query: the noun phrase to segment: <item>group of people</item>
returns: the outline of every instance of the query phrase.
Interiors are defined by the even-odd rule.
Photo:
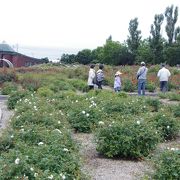
[[[98,71],[96,73],[95,70],[95,66],[93,63],[90,67],[88,79],[88,85],[90,90],[93,89],[94,89],[94,85],[97,84],[98,88],[98,89],[102,89],[102,83],[104,79],[104,75],[103,71],[104,65],[100,64],[99,67]]]
[[[146,78],[148,70],[148,68],[146,66],[145,62],[141,62],[141,66],[138,70],[137,74],[138,84],[138,95],[145,95],[145,91],[146,79],[148,78]],[[165,64],[161,64],[162,68],[158,71],[157,76],[159,78],[160,84],[160,91],[162,92],[166,92],[168,89],[168,80],[171,75],[170,71],[165,67]]]
[[[102,83],[104,79],[104,75],[103,70],[104,67],[101,63],[97,72],[95,72],[95,66],[93,63],[90,67],[88,79],[88,83],[89,89],[94,89],[94,87],[95,83],[98,87],[98,89],[102,89]],[[146,66],[145,62],[141,62],[141,66],[138,70],[137,72],[138,88],[138,95],[145,95],[145,88],[147,76],[148,69]],[[168,80],[171,75],[170,71],[165,67],[165,64],[162,64],[162,68],[158,71],[157,76],[159,78],[160,82],[160,89],[162,92],[166,92],[167,90]],[[121,74],[123,74],[119,71],[118,70],[115,74],[114,81],[114,90],[115,92],[119,92],[121,89]]]

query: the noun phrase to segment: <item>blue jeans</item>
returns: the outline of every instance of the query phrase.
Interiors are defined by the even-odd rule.
[[[167,85],[167,81],[160,81],[160,89],[162,92],[166,92],[168,89]]]
[[[145,88],[146,80],[144,79],[138,79],[138,95],[145,95]],[[142,94],[141,92],[142,90]]]

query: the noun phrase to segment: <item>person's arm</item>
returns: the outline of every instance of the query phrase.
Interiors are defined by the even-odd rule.
[[[157,77],[160,77],[160,69],[157,74]]]
[[[137,76],[140,74],[141,70],[141,68],[139,68],[137,72]]]

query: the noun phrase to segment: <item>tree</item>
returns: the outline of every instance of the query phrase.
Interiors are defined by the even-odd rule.
[[[161,35],[161,26],[163,22],[164,18],[163,14],[158,14],[160,15],[155,15],[154,20],[154,24],[151,25],[151,29],[150,34],[151,32],[152,37],[149,37],[150,47],[152,52],[153,58],[152,62],[153,64],[157,63],[161,63],[163,60],[163,39]]]
[[[74,63],[76,59],[75,60],[76,56],[77,55],[72,54],[68,55],[70,54],[62,54],[60,62],[61,60],[62,63],[66,63],[69,64]]]
[[[172,65],[180,64],[180,44],[172,44],[174,45],[168,46],[166,47],[165,50],[164,54],[165,60],[168,64],[174,66]]]
[[[173,13],[174,6],[172,5],[171,7],[167,7],[165,11],[165,15],[167,22],[166,26],[165,27],[168,38],[168,42],[170,46],[172,44],[175,37],[175,25],[177,21],[178,17],[178,7],[175,7],[174,14]]]
[[[118,43],[120,42],[111,41],[113,40],[110,40],[106,41],[106,43],[103,48],[103,63],[107,64],[116,65],[128,64],[132,64],[132,60],[131,56],[132,57],[130,53],[129,54],[128,49],[125,45]]]
[[[42,63],[49,63],[49,61],[48,57],[44,57],[46,58],[42,58],[40,59],[44,62]]]
[[[141,38],[140,33],[141,35],[141,31],[139,30],[138,29],[138,18],[134,18],[136,19],[132,19],[129,24],[129,30],[128,28],[130,36],[129,35],[127,41],[128,47],[134,58],[135,60],[136,53],[138,48],[140,44]]]
[[[177,42],[180,37],[180,27],[177,27],[175,31],[175,42]]]
[[[136,63],[141,64],[139,63],[143,61],[150,64],[151,64],[153,59],[153,57],[150,46],[149,41],[149,39],[146,39],[142,41],[141,42],[138,48],[136,58]]]
[[[92,50],[92,59],[94,60],[91,60],[95,63],[103,63],[103,55],[104,51],[103,47],[97,47],[96,49]]]
[[[78,54],[76,56],[76,61],[82,64],[89,64],[93,59],[92,60],[91,50],[89,49],[85,49],[83,50],[78,52]]]

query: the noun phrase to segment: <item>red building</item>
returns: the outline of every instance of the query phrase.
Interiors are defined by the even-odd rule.
[[[44,61],[41,59],[39,59],[27,56],[19,53],[13,50],[13,48],[12,48],[7,44],[2,43],[1,45],[0,43],[0,59],[6,59],[10,61],[13,65],[15,67],[20,67],[25,66],[23,67],[31,66],[37,64],[42,64]],[[7,63],[3,61],[0,61],[0,67],[7,66]]]

